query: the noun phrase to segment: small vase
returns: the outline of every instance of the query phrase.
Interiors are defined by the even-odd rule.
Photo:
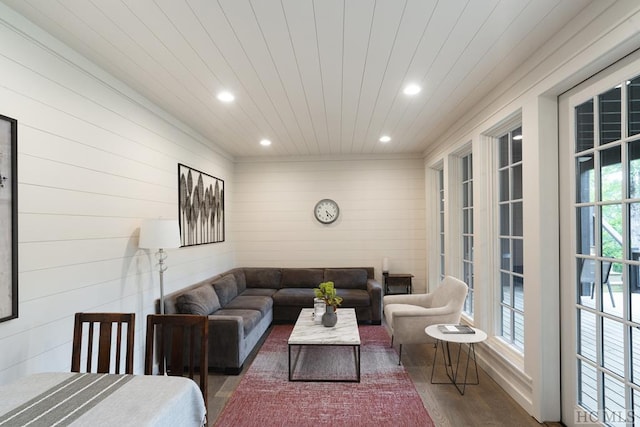
[[[335,307],[327,304],[326,308],[326,312],[323,314],[322,319],[322,324],[326,327],[333,327],[336,325],[337,321],[337,315],[335,311]]]

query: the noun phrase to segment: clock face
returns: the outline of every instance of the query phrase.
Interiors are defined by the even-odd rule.
[[[332,223],[338,219],[339,213],[339,208],[336,202],[330,199],[324,199],[319,201],[316,205],[314,210],[315,218],[320,222],[324,224],[328,224]]]

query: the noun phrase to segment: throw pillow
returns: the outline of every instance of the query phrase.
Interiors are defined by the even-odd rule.
[[[179,312],[183,314],[210,315],[221,307],[217,294],[211,285],[203,285],[186,292],[178,297],[176,303]]]
[[[235,277],[238,291],[238,295],[242,294],[246,289],[246,280],[244,270],[240,268],[238,268],[233,270],[232,269],[232,273]]]
[[[235,276],[232,274],[228,274],[217,280],[212,284],[218,296],[220,303],[223,307],[225,306],[238,295],[238,291]]]

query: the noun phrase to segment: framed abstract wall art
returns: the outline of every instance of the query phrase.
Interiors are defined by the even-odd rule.
[[[0,322],[9,320],[18,317],[18,250],[17,239],[18,235],[17,212],[17,120],[0,115],[0,244]]]
[[[179,212],[179,219],[181,242],[181,246],[189,246],[212,243],[223,242],[225,237],[224,181],[220,179],[182,164],[178,164]]]

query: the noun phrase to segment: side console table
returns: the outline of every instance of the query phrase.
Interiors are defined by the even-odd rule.
[[[394,294],[412,294],[412,278],[415,277],[411,274],[395,274],[383,273],[385,294],[387,295]],[[392,288],[396,288],[395,290]],[[398,287],[400,290],[398,291]]]

